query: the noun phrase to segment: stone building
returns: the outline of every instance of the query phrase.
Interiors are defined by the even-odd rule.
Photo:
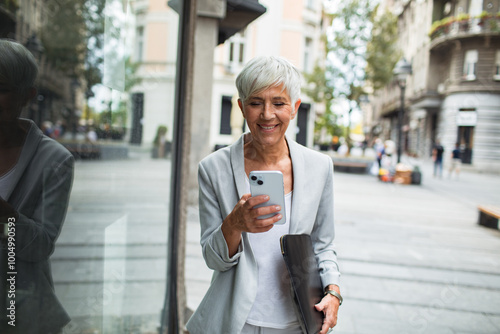
[[[406,153],[420,157],[429,157],[434,143],[439,140],[445,148],[445,165],[457,142],[461,147],[463,167],[483,171],[500,171],[500,1],[467,0],[448,1],[444,0],[428,1],[407,0],[390,2],[390,8],[399,14],[399,43],[405,59],[412,64],[413,73],[408,78],[405,97],[405,115],[403,125],[403,148]],[[373,103],[377,123],[371,124],[377,134],[396,141],[397,135],[397,112],[400,107],[400,89],[395,82],[376,94]]]

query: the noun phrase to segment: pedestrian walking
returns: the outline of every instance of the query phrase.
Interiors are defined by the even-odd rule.
[[[451,162],[449,172],[449,178],[451,178],[453,173],[454,172],[455,172],[457,180],[459,178],[461,163],[461,157],[460,144],[457,142],[454,149],[451,154]]]
[[[443,165],[443,159],[444,147],[441,145],[439,140],[437,140],[435,145],[434,145],[432,153],[434,164],[434,169],[433,176],[436,177],[442,177]]]

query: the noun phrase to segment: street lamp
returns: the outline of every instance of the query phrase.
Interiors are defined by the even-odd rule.
[[[36,35],[34,32],[27,40],[25,46],[33,55],[40,64],[42,55],[43,54],[45,50],[40,40]]]
[[[397,151],[397,163],[400,163],[401,159],[402,149],[402,126],[404,114],[404,110],[405,92],[407,77],[412,74],[412,68],[411,64],[407,62],[403,57],[402,59],[398,61],[394,68],[393,73],[401,90],[401,101],[400,108],[398,112],[398,128]]]

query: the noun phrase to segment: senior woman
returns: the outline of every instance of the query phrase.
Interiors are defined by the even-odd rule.
[[[1,302],[15,305],[14,314],[6,312],[0,322],[0,334],[47,334],[58,333],[71,320],[55,295],[49,258],[54,250],[56,240],[62,227],[67,209],[73,176],[73,156],[61,145],[43,134],[32,120],[20,118],[22,110],[36,94],[35,83],[38,71],[35,59],[25,47],[14,41],[0,39],[0,245],[0,266],[3,289],[6,270],[10,279],[16,282],[12,293],[5,297],[5,289],[0,294]],[[15,267],[7,267],[7,258]],[[16,258],[13,262],[11,253]],[[14,276],[9,272],[17,272]]]
[[[333,294],[327,293],[315,308],[325,314],[324,323],[320,333],[324,334],[336,324],[340,300],[333,295],[339,294],[339,271],[333,246],[334,232],[333,207],[333,165],[331,159],[324,155],[299,145],[285,135],[287,128],[296,115],[301,101],[299,97],[301,80],[298,70],[286,59],[275,57],[258,57],[250,61],[235,80],[239,95],[238,104],[250,130],[231,146],[213,153],[199,163],[199,195],[202,251],[208,267],[214,270],[211,287],[186,326],[191,334],[211,333],[215,334],[256,333],[303,333],[302,326],[293,305],[289,277],[280,251],[279,238],[284,234],[310,234],[321,279],[326,291],[333,290]],[[275,206],[255,207],[269,200],[266,195],[251,197],[248,176],[253,170],[276,170],[282,172],[284,179],[285,201],[285,224],[273,225],[282,218],[277,212],[281,209]],[[258,219],[259,215],[276,214],[268,219]]]

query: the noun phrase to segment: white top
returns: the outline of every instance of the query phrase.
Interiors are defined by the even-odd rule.
[[[4,199],[4,200],[8,200],[7,195],[11,193],[11,187],[13,187],[13,184],[14,180],[12,176],[13,175],[17,165],[16,165],[6,173],[4,175],[0,176],[0,197]]]
[[[292,192],[285,196],[285,206],[286,220],[285,224],[276,225],[267,232],[259,233],[248,233],[249,240],[258,265],[258,288],[256,298],[246,322],[255,326],[282,329],[299,326],[296,314],[293,308],[293,300],[291,294],[290,280],[281,251],[280,242],[280,237],[285,234],[289,234],[289,228],[292,198]]]

